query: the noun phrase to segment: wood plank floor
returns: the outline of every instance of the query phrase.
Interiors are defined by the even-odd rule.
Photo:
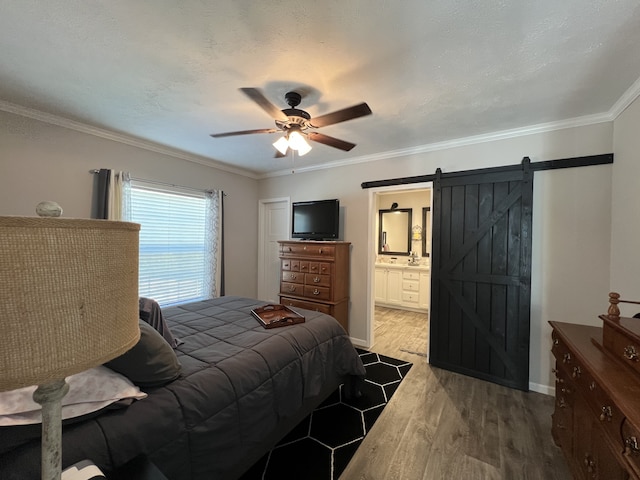
[[[375,344],[372,351],[413,362],[412,368],[341,476],[340,480],[413,480],[456,479],[473,480],[498,479],[564,480],[572,478],[560,450],[553,442],[551,431],[552,397],[533,392],[526,393],[432,367],[427,363],[428,325],[427,314],[376,307]]]

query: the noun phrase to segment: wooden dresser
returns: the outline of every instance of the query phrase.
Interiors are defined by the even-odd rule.
[[[603,327],[551,322],[553,343],[552,350],[556,360],[556,395],[555,408],[552,418],[552,434],[556,443],[563,451],[575,479],[640,479],[640,365],[638,361],[640,352],[640,319],[610,318],[603,314]]]
[[[330,315],[337,319],[348,333],[349,286],[350,242],[298,241],[279,241],[281,268],[280,297],[280,303],[284,305],[303,308],[322,312]]]

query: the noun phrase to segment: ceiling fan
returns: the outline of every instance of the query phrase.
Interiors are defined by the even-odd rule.
[[[275,120],[276,128],[269,128],[229,132],[210,135],[214,138],[261,133],[284,133],[284,136],[274,143],[277,150],[276,157],[285,157],[289,149],[297,151],[300,156],[308,153],[311,149],[306,140],[321,143],[345,151],[349,151],[357,145],[352,143],[313,131],[315,129],[368,115],[373,113],[366,103],[362,103],[313,118],[305,111],[297,108],[303,97],[293,90],[285,94],[285,100],[290,108],[280,109],[268,100],[260,90],[255,88],[240,88],[241,91],[257,104]]]

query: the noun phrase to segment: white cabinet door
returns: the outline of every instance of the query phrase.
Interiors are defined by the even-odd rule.
[[[428,309],[430,305],[430,290],[431,286],[430,279],[430,272],[420,272],[419,303],[420,308]]]
[[[391,305],[402,305],[402,269],[389,269],[387,275],[387,303]]]
[[[375,268],[375,275],[374,279],[375,283],[375,288],[374,290],[375,294],[375,303],[387,303],[387,268]]]

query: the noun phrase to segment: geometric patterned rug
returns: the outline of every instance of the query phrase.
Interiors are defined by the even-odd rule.
[[[412,366],[412,363],[363,350],[357,349],[366,369],[366,376],[361,397],[349,399],[342,398],[342,388],[338,389],[288,434],[269,452],[258,461],[239,480],[287,480],[291,479],[320,480],[337,480],[346,467],[361,443]]]

